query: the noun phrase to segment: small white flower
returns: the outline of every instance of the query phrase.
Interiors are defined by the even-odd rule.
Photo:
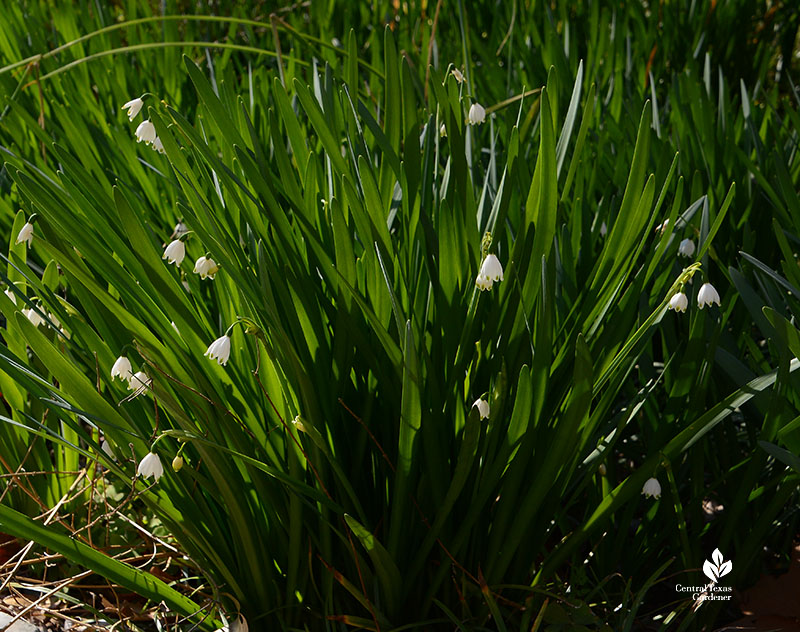
[[[444,138],[447,137],[447,133],[445,123],[442,123],[439,129],[439,131],[440,137]]]
[[[701,287],[698,294],[698,305],[701,310],[705,305],[711,306],[714,302],[719,306],[721,305],[720,296],[716,289],[709,283],[704,283]]]
[[[130,360],[125,356],[121,356],[117,358],[111,370],[111,376],[112,380],[118,377],[124,381],[129,383],[133,377],[132,366]]]
[[[604,220],[601,224],[599,231],[601,236],[604,237],[607,235],[607,226]]]
[[[22,314],[27,317],[30,322],[35,326],[33,327],[38,327],[46,322],[42,316],[33,308],[27,308],[22,310]]]
[[[19,232],[15,242],[15,244],[19,244],[23,242],[27,242],[27,245],[30,249],[34,234],[34,228],[32,223],[29,220],[22,228]]]
[[[476,102],[472,104],[468,113],[467,122],[470,125],[477,125],[482,124],[485,120],[486,112],[483,106]]]
[[[128,389],[135,392],[129,397],[137,397],[146,391],[152,384],[152,379],[143,371],[139,371],[132,375],[129,381],[129,385]]]
[[[473,403],[473,407],[477,407],[479,414],[481,420],[488,419],[490,414],[490,407],[489,402],[483,399],[479,398]]]
[[[679,255],[686,257],[692,257],[695,252],[696,248],[694,243],[691,239],[687,238],[680,242],[679,249]]]
[[[209,357],[212,360],[217,360],[218,364],[225,366],[230,356],[231,348],[231,338],[226,334],[210,344],[204,355]]]
[[[642,489],[642,494],[646,497],[653,497],[657,499],[661,497],[661,488],[660,484],[658,480],[654,478],[649,478],[645,483]]]
[[[180,266],[185,257],[186,252],[184,243],[179,239],[175,239],[168,244],[163,253],[162,259],[167,259],[169,264],[175,264],[176,266]]]
[[[174,227],[173,236],[177,239],[188,233],[188,229],[183,221],[179,221]]]
[[[669,303],[668,308],[679,312],[685,312],[688,306],[688,299],[686,295],[682,292],[678,292],[671,298]]]
[[[462,72],[457,68],[453,68],[451,72],[453,76],[456,80],[457,82],[462,83],[464,82],[464,77]]]
[[[153,475],[155,482],[163,475],[163,467],[158,455],[150,451],[139,463],[137,471],[137,476],[141,476],[146,479]]]
[[[111,447],[109,443],[105,438],[101,443],[101,449],[105,454],[111,458],[114,458],[114,454]]]
[[[135,132],[136,137],[138,142],[144,141],[147,145],[153,143],[156,139],[156,132],[155,127],[151,121],[147,120],[140,123]]]
[[[160,137],[156,137],[154,141],[153,140],[152,148],[157,151],[161,154],[165,154],[165,151],[161,139],[160,141]]]
[[[123,105],[121,109],[127,109],[127,114],[129,118],[129,121],[132,121],[138,114],[141,110],[145,102],[140,98],[136,98],[129,101]]]
[[[662,234],[666,231],[669,225],[669,219],[666,219],[660,224],[656,226],[655,231],[656,232],[660,232]]]
[[[201,279],[209,278],[212,280],[219,269],[219,266],[213,259],[203,256],[196,260],[193,272],[200,275]]]
[[[15,293],[9,288],[8,287],[5,291],[6,296],[15,304],[13,305],[17,305],[17,301]]]
[[[492,289],[494,281],[503,281],[503,271],[502,266],[498,258],[493,254],[489,254],[484,260],[476,280],[477,287],[483,291]]]

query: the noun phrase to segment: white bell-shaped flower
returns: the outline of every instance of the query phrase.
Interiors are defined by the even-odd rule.
[[[123,105],[121,109],[127,109],[127,114],[130,122],[138,115],[141,110],[145,102],[140,98],[136,98],[127,102]]]
[[[711,283],[704,283],[701,287],[698,294],[698,306],[701,310],[706,305],[710,306],[715,302],[719,307],[721,304],[720,295]]]
[[[209,278],[212,280],[219,269],[219,265],[212,259],[209,257],[203,256],[196,260],[193,272],[200,275],[201,279]]]
[[[22,228],[19,232],[15,242],[15,244],[19,244],[25,241],[30,249],[33,238],[34,232],[34,226],[29,220]]]
[[[653,497],[657,499],[661,496],[661,486],[659,482],[656,478],[649,478],[645,483],[642,489],[642,494],[646,497]]]
[[[133,375],[129,381],[129,390],[134,391],[131,397],[137,397],[146,391],[152,384],[152,379],[143,371],[138,371]]]
[[[147,144],[152,144],[156,139],[156,132],[155,127],[151,121],[147,120],[140,123],[135,132],[138,143],[143,141]]]
[[[679,292],[672,296],[669,302],[668,308],[675,311],[680,312],[685,312],[688,306],[688,298],[683,292]]]
[[[503,268],[498,258],[493,254],[488,254],[484,260],[476,280],[477,287],[483,291],[492,289],[494,282],[503,280]]]
[[[102,441],[100,446],[102,451],[110,458],[115,458],[113,451],[108,441],[104,438]]]
[[[155,481],[158,481],[163,474],[163,466],[158,455],[150,451],[140,462],[137,469],[137,475],[146,479],[153,475]]]
[[[152,148],[161,154],[165,154],[165,150],[161,141],[160,137],[156,137],[154,141],[153,140]]]
[[[691,239],[687,238],[680,242],[679,249],[679,253],[680,255],[688,258],[693,256],[695,252],[696,248],[694,243]]]
[[[471,105],[468,113],[467,120],[468,125],[477,125],[482,124],[485,120],[486,116],[486,112],[484,107],[476,102]]]
[[[211,343],[204,355],[209,357],[212,360],[216,360],[219,364],[225,366],[230,356],[231,348],[231,338],[226,334]]]
[[[125,356],[119,356],[112,367],[110,375],[112,379],[119,378],[129,383],[133,377],[132,366],[130,360]]]
[[[489,402],[483,399],[479,398],[473,403],[473,407],[477,407],[479,414],[481,420],[488,419],[490,414],[490,407]]]
[[[175,264],[176,266],[180,266],[186,255],[185,244],[179,239],[175,239],[168,244],[164,251],[162,258],[167,260],[169,264]]]

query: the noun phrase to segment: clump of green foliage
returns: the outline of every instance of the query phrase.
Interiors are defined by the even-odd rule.
[[[6,321],[0,346],[3,468],[60,472],[8,487],[0,513],[0,530],[35,541],[208,629],[241,611],[253,628],[326,629],[335,623],[363,629],[631,628],[638,616],[687,627],[729,615],[718,602],[694,612],[660,581],[676,572],[699,584],[702,561],[717,546],[735,561],[731,583],[743,586],[760,572],[764,546],[783,552],[796,529],[799,426],[796,370],[800,339],[793,323],[800,286],[794,252],[800,230],[797,100],[789,78],[799,19],[782,4],[703,2],[607,7],[600,3],[402,3],[369,7],[332,1],[264,15],[259,5],[235,7],[231,17],[185,15],[173,4],[163,15],[139,14],[138,4],[16,7],[3,15],[0,225],[9,238],[0,309]],[[129,488],[138,512],[155,514],[186,556],[172,584],[112,558],[84,532],[31,519],[60,500],[83,468],[91,479]],[[166,471],[153,483],[135,475],[150,450]],[[721,305],[699,309],[696,295],[705,281],[719,289]],[[136,140],[138,124],[150,120],[163,152]],[[503,279],[476,282],[488,256],[498,257]],[[124,355],[140,381],[112,380],[112,366]],[[179,237],[188,254],[175,266],[164,260],[164,248]],[[120,106],[142,94],[144,107],[130,122]],[[689,297],[685,314],[667,310],[679,290]],[[640,494],[649,478],[660,480],[660,500]],[[31,247],[16,238],[34,215]],[[195,273],[203,256],[215,262],[210,276]],[[89,491],[66,508],[84,513]],[[687,238],[695,247],[688,258],[678,253]],[[723,513],[703,513],[711,500]]]

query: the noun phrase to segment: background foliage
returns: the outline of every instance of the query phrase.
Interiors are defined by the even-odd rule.
[[[798,201],[797,15],[788,4],[741,1],[610,4],[601,2],[330,3],[275,8],[258,2],[199,8],[178,3],[84,3],[56,8],[36,2],[10,7],[3,15],[0,224],[10,243],[2,276],[17,300],[0,295],[5,324],[0,359],[5,424],[0,426],[5,481],[0,530],[35,541],[211,630],[220,612],[244,612],[252,627],[396,629],[404,625],[464,629],[599,626],[691,627],[734,615],[713,603],[693,614],[672,585],[701,583],[701,564],[717,546],[735,563],[730,585],[747,586],[770,564],[782,564],[795,533],[800,429],[797,394]],[[143,523],[156,516],[182,552],[158,578],[107,556],[123,550],[126,537],[90,515],[108,484],[121,513]],[[138,143],[120,105],[142,93],[166,154]],[[135,398],[109,371],[121,353],[153,377],[153,391]],[[160,258],[180,219],[190,230],[187,260],[177,269]],[[166,474],[152,487],[135,480],[136,466],[155,440]],[[502,260],[505,279],[486,293],[473,282],[486,251]],[[202,354],[237,319],[230,362],[221,368]],[[722,307],[697,310],[696,291],[707,280],[721,292]],[[191,273],[192,261],[207,253],[222,265],[213,281]],[[691,298],[687,314],[664,311],[680,281]],[[38,216],[31,250],[15,238],[33,212]],[[660,501],[641,497],[641,485],[655,475],[663,487]],[[484,125],[464,124],[473,101],[487,107]],[[489,420],[481,420],[471,403],[482,396],[491,404]],[[698,245],[691,261],[676,256],[684,237]],[[177,473],[167,467],[179,449],[187,464]],[[48,322],[36,328],[22,310],[34,309]],[[100,450],[101,436],[110,443],[113,459]]]

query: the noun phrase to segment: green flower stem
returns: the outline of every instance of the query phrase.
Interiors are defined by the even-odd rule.
[[[595,394],[599,393],[614,371],[618,367],[644,335],[663,315],[671,298],[701,267],[701,263],[697,262],[685,268],[669,290],[659,306],[652,312],[650,316],[629,339],[613,360],[609,366],[595,383],[594,390]]]

